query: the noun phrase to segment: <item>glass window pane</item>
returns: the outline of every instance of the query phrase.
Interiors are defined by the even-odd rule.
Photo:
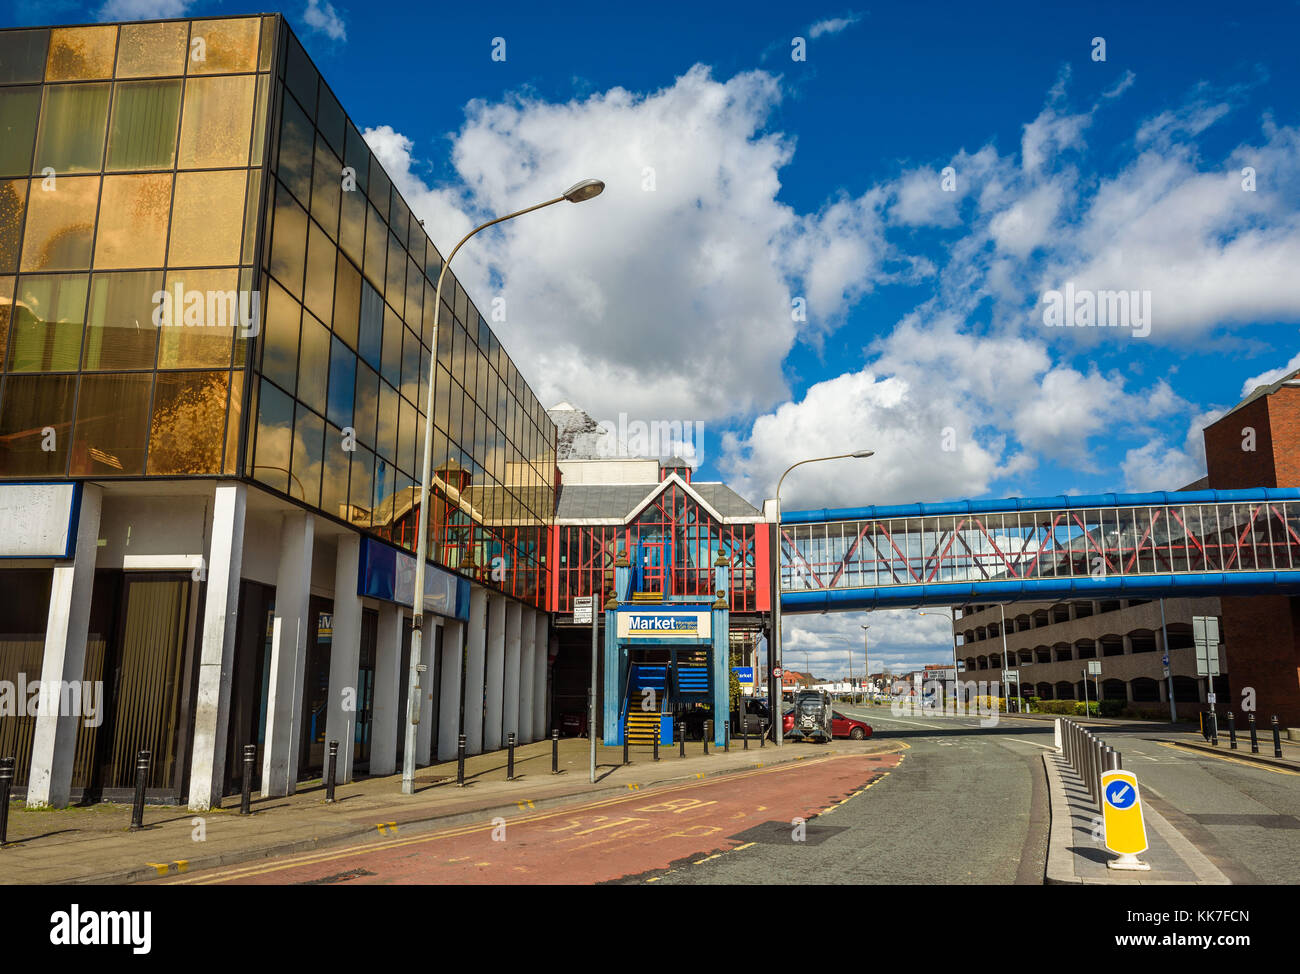
[[[385,264],[388,232],[375,206],[368,206],[367,211],[367,227],[365,251],[365,260],[363,271],[370,283],[382,294],[385,284]]]
[[[46,81],[71,81],[111,77],[116,43],[117,27],[103,26],[51,29]]]
[[[348,175],[350,184],[355,184],[355,190],[359,190],[361,196],[366,193],[370,163],[370,150],[358,130],[349,122],[347,128],[347,143],[345,155],[346,165],[350,171]]]
[[[353,349],[357,349],[359,312],[361,292],[361,277],[359,272],[341,252],[337,257],[335,279],[335,292],[333,310],[333,331]]]
[[[0,84],[36,82],[42,81],[50,32],[46,29],[34,30],[14,30],[0,32]]]
[[[299,405],[294,432],[290,495],[298,497],[313,506],[319,506],[323,459],[324,422],[320,417]]]
[[[385,305],[384,316],[382,358],[381,373],[388,382],[395,387],[401,384],[401,364],[403,329],[402,322],[390,308]]]
[[[303,318],[299,354],[297,398],[315,411],[325,412],[327,384],[329,375],[330,332],[310,314],[305,314]]]
[[[243,393],[244,373],[240,371],[230,372],[230,393],[226,429],[225,456],[223,472],[228,475],[237,474],[239,444],[242,433],[241,426],[243,408],[242,397]]]
[[[180,141],[179,168],[212,168],[248,165],[255,84],[254,75],[188,79],[185,89],[184,112]]]
[[[364,259],[364,246],[366,201],[362,193],[356,190],[348,191],[344,190],[342,194],[341,217],[338,237],[340,246],[356,265],[360,266]]]
[[[358,345],[357,350],[361,358],[377,370],[381,367],[382,361],[383,301],[368,281],[362,281]]]
[[[283,388],[291,392],[295,389],[295,384],[299,339],[300,307],[288,293],[273,282],[270,283],[264,325],[264,347],[261,370],[264,375],[273,379]]]
[[[401,364],[401,392],[408,399],[414,403],[418,401],[420,380],[419,368],[420,362],[420,344],[414,333],[408,328],[403,328],[403,334]]]
[[[80,357],[88,284],[88,275],[42,275],[19,278],[16,296],[17,313],[12,324],[9,358],[9,371],[75,371]]]
[[[33,172],[40,173],[51,167],[58,173],[100,171],[103,158],[103,152],[111,84],[94,84],[49,86],[44,89],[44,99]]]
[[[195,21],[192,26],[188,63],[188,71],[192,74],[210,74],[255,71],[257,67],[258,45],[260,22],[256,17],[243,19]]]
[[[224,372],[193,372],[159,373],[154,393],[146,473],[153,475],[221,474],[230,373]]]
[[[319,90],[319,102],[316,123],[319,130],[337,154],[343,154],[345,147],[346,117],[339,103],[326,84],[322,83]]]
[[[355,379],[357,363],[355,354],[336,338],[331,339],[330,353],[327,419],[341,428],[352,427]]]
[[[397,463],[399,468],[413,474],[417,472],[414,463],[417,428],[415,407],[405,399],[400,399],[400,418]]]
[[[406,322],[418,331],[421,325],[422,305],[424,286],[423,275],[416,263],[408,257],[407,262],[406,293],[406,307],[403,315]]]
[[[276,31],[275,33],[276,19],[272,16],[263,16],[262,21],[262,26],[259,59],[259,69],[267,72],[270,68],[275,47]]]
[[[11,277],[0,277],[0,372],[3,372],[7,352],[10,327],[15,279]]]
[[[152,377],[151,373],[121,373],[117,374],[87,374],[82,376],[78,397],[70,467],[70,475],[143,475]]]
[[[334,286],[334,275],[337,257],[337,248],[317,225],[312,221],[309,231],[308,261],[304,291],[304,302],[308,309],[323,321],[331,321]]]
[[[231,361],[233,338],[242,314],[248,310],[240,302],[238,269],[223,269],[174,271],[167,273],[164,311],[159,314],[165,326],[161,328],[158,368],[228,368]]]
[[[106,170],[133,170],[170,168],[174,162],[181,94],[181,81],[175,80],[137,82],[117,85],[114,97],[112,119],[110,126]]]
[[[385,298],[400,316],[405,312],[404,296],[406,255],[396,236],[390,231],[388,238],[388,257]]]
[[[294,35],[288,34],[288,47],[285,68],[285,79],[288,87],[303,105],[310,117],[315,118],[316,110],[318,76],[310,60]]]
[[[311,186],[315,134],[310,120],[289,95],[283,101],[277,170],[280,178],[303,204],[308,203]]]
[[[323,470],[320,507],[325,513],[347,520],[347,509],[348,470],[351,453],[342,448],[342,434],[340,429],[328,422],[325,426],[325,436]]]
[[[348,521],[356,526],[366,528],[371,525],[374,455],[369,449],[360,446],[351,454],[349,489],[348,488],[349,504]]]
[[[37,127],[41,96],[41,89],[37,87],[0,89],[0,176],[27,175],[31,170],[33,149]]]
[[[399,239],[399,243],[404,246],[407,240],[409,231],[410,211],[405,202],[398,193],[397,189],[394,185],[391,189],[391,198],[388,223]]]
[[[367,191],[370,200],[379,210],[381,214],[387,214],[391,204],[391,182],[382,167],[377,157],[372,154],[369,158],[369,173]]]
[[[243,222],[246,173],[243,169],[222,171],[177,173],[168,259],[169,266],[194,266],[233,265],[239,262]]]
[[[384,529],[385,537],[392,520],[394,495],[398,485],[397,472],[392,463],[376,455],[373,494],[374,498],[371,516],[373,528]]]
[[[95,250],[95,268],[162,267],[166,254],[168,219],[171,205],[172,173],[106,176],[104,180]]]
[[[28,185],[27,179],[0,181],[0,273],[12,273],[18,266],[18,251],[23,223]]]
[[[312,215],[324,228],[332,238],[336,236],[339,217],[339,198],[341,190],[341,164],[338,159],[329,149],[322,138],[318,137],[316,143],[311,206]]]
[[[158,333],[154,311],[160,305],[155,299],[165,283],[162,271],[144,272],[97,274],[92,277],[82,367],[87,370],[125,370],[150,369],[154,368]]]
[[[270,267],[271,273],[296,296],[301,296],[306,259],[306,239],[308,218],[305,212],[292,198],[284,187],[280,185],[277,189]]]
[[[269,77],[265,75],[258,75],[256,87],[250,163],[255,166],[262,166],[264,155],[270,87]]]
[[[117,77],[122,78],[179,75],[184,73],[189,25],[183,22],[123,25],[120,32],[117,60]]]
[[[242,261],[245,265],[254,263],[255,235],[258,227],[261,178],[261,169],[249,169],[244,208],[243,239],[241,251]]]
[[[380,381],[377,373],[371,369],[363,362],[358,362],[357,369],[355,415],[355,429],[359,440],[370,446],[374,446],[379,410],[379,389]]]
[[[0,476],[62,476],[66,470],[69,453],[77,377],[73,375],[54,376],[36,375],[27,376],[9,375],[4,378],[3,398],[0,402]],[[53,450],[47,451],[42,447],[51,445],[44,431],[47,427],[54,429]]]
[[[282,492],[287,493],[292,442],[294,403],[290,397],[265,380],[260,383],[257,408],[256,458],[250,472],[254,478]]]

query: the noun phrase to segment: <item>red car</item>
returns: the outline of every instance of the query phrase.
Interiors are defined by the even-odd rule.
[[[871,726],[862,721],[847,717],[840,712],[832,711],[832,732],[834,737],[846,737],[855,740],[862,740],[872,737],[873,730]],[[794,719],[793,710],[785,711],[783,723],[783,735],[789,735],[794,726]]]

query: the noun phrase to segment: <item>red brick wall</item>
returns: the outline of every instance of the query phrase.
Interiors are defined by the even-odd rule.
[[[1269,398],[1260,398],[1239,409],[1206,428],[1204,432],[1209,486],[1215,489],[1232,489],[1275,486],[1274,440],[1271,431]],[[1244,435],[1242,430],[1249,427],[1255,430],[1254,452],[1243,450]],[[1300,443],[1299,435],[1291,443]]]
[[[1250,597],[1224,597],[1221,601],[1224,630],[1222,635],[1233,697],[1231,701],[1219,700],[1218,709],[1241,713],[1242,693],[1247,688],[1254,687],[1256,699],[1256,718],[1261,737],[1265,735],[1272,715],[1276,713],[1283,728],[1300,726],[1300,599],[1283,596],[1254,596]],[[1237,727],[1245,726],[1244,714]]]
[[[1268,398],[1268,417],[1273,447],[1273,459],[1275,470],[1275,487],[1300,487],[1300,388],[1283,387]]]

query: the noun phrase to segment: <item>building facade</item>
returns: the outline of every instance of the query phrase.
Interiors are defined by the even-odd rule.
[[[259,745],[255,788],[278,795],[321,772],[326,741],[341,740],[339,777],[392,772],[402,754],[414,551],[422,521],[431,551],[417,762],[452,756],[462,727],[472,753],[544,734],[548,696],[547,545],[555,492],[555,426],[459,281],[447,274],[440,308],[433,299],[442,256],[282,17],[254,16],[0,31],[0,601],[0,681],[62,687],[68,707],[27,706],[0,721],[0,753],[13,754],[30,804],[56,804],[129,790],[137,752],[150,751],[149,795],[205,808],[241,786],[240,748]],[[435,360],[431,517],[417,508],[430,359]]]

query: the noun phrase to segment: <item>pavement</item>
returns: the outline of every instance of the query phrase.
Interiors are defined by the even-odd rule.
[[[1101,815],[1082,780],[1058,751],[1043,752],[1042,759],[1047,774],[1051,808],[1051,823],[1045,881],[1049,884],[1121,885],[1228,885],[1230,879],[1147,801],[1142,802],[1149,849],[1138,857],[1152,867],[1148,872],[1115,871],[1106,864],[1118,856],[1105,849],[1101,837]]]
[[[322,782],[302,782],[292,796],[253,799],[251,816],[238,815],[239,797],[225,799],[223,807],[200,813],[177,806],[146,806],[143,831],[129,831],[131,806],[107,803],[53,810],[28,810],[18,801],[11,802],[7,843],[0,851],[0,884],[123,884],[357,842],[383,843],[399,833],[405,835],[498,817],[528,816],[541,809],[814,758],[843,754],[863,755],[897,750],[888,742],[841,741],[821,746],[786,744],[780,748],[751,741],[748,751],[735,741],[729,753],[710,745],[707,757],[700,742],[687,743],[687,757],[681,758],[677,747],[661,749],[661,761],[653,762],[650,748],[631,748],[631,764],[622,767],[622,748],[597,747],[597,783],[589,782],[589,741],[575,738],[559,741],[559,774],[551,774],[551,741],[542,741],[515,748],[515,780],[506,780],[506,751],[495,751],[466,759],[466,786],[457,786],[455,761],[418,769],[414,795],[402,795],[400,776],[369,778],[337,786],[335,801],[327,804]]]

